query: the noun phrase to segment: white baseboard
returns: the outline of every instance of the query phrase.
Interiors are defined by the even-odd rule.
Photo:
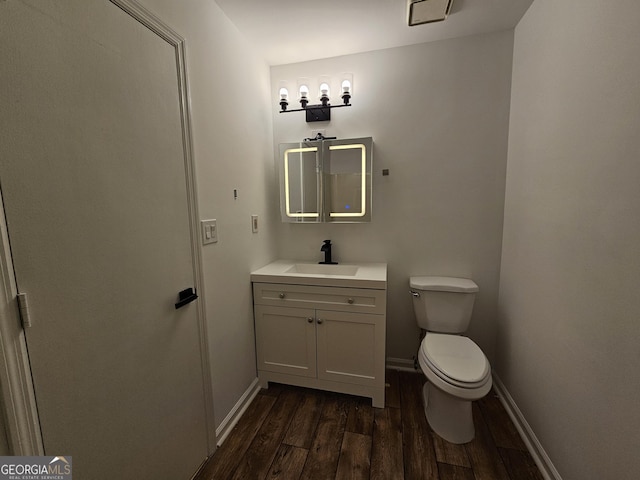
[[[494,386],[499,395],[500,400],[523,440],[545,480],[563,480],[556,469],[525,418],[508,391],[497,375],[493,373],[493,378]]]
[[[414,363],[414,359],[407,359],[387,357],[386,360],[386,368],[394,370],[399,370],[415,372]]]
[[[218,447],[222,444],[228,435],[237,423],[253,400],[260,390],[258,378],[256,378],[250,385],[221,423],[216,429],[216,442]]]

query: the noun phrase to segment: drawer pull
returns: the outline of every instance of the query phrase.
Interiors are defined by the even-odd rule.
[[[286,293],[280,293],[279,296],[280,299],[284,299],[286,295],[284,294]]]
[[[347,302],[350,304],[353,304],[354,303],[354,299],[352,298],[348,298]]]
[[[319,318],[318,320],[317,318],[317,324],[322,324],[323,322],[323,320]]]
[[[313,317],[308,317],[307,319],[308,323],[313,323],[314,319]]]

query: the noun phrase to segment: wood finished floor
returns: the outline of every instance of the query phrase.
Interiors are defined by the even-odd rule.
[[[388,370],[387,377],[386,407],[382,409],[372,408],[370,399],[281,385],[272,385],[259,393],[228,437],[193,480],[224,480],[228,479],[255,480],[269,479],[306,480],[360,479],[381,480],[409,479],[414,480],[543,480],[540,473],[499,400],[493,391],[483,399],[473,404],[476,438],[466,445],[452,445],[434,434],[426,421],[421,402],[422,374]]]

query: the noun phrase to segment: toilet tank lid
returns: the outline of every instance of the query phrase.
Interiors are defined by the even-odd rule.
[[[431,276],[417,276],[415,277],[410,277],[410,287],[417,290],[430,291],[460,292],[469,293],[477,292],[479,289],[478,285],[470,279],[453,277]]]

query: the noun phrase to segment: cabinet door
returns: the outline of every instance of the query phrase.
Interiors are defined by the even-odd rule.
[[[322,208],[321,177],[318,173],[320,168],[320,142],[305,142],[299,143],[280,144],[280,162],[278,162],[278,168],[280,172],[281,196],[281,213],[283,222],[317,222],[322,221]]]
[[[255,305],[255,314],[256,343],[258,370],[289,374],[316,378],[316,332],[314,309],[264,306],[260,305]]]
[[[371,222],[372,186],[372,138],[366,138],[354,139],[327,140],[322,143],[323,147],[322,157],[323,163],[324,205],[326,212],[325,221],[332,222]]]
[[[317,311],[318,378],[322,379],[347,383],[374,386],[384,381],[385,336],[384,315],[378,315],[325,311]]]

